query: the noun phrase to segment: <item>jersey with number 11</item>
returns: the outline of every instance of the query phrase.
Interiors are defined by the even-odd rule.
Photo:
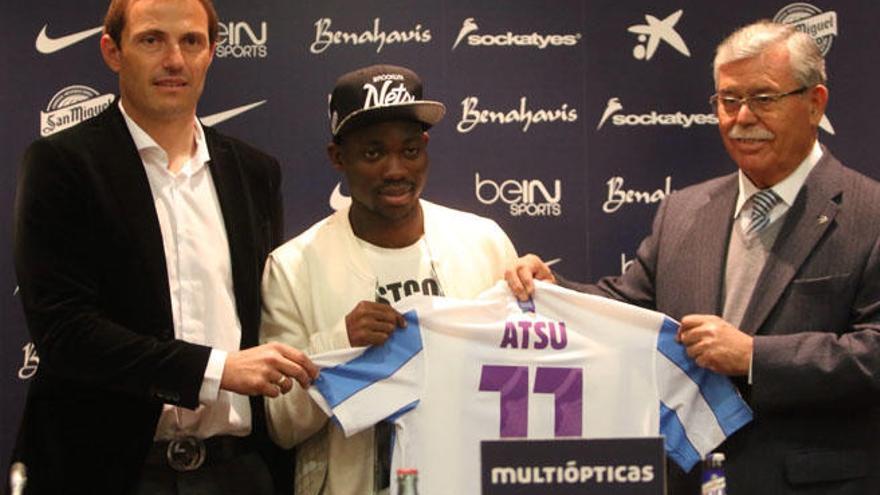
[[[392,471],[398,466],[417,466],[420,472],[420,491],[425,494],[480,493],[480,440],[512,438],[604,438],[664,436],[667,455],[687,470],[751,418],[751,412],[726,378],[697,367],[674,339],[678,324],[659,313],[539,282],[533,301],[533,311],[525,312],[502,282],[472,302],[439,297],[411,298],[398,308],[407,316],[408,328],[396,332],[386,345],[313,357],[324,368],[311,394],[349,435],[389,417],[396,424]]]

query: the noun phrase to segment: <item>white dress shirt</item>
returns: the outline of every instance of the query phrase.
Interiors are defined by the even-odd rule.
[[[210,159],[203,129],[195,118],[195,152],[177,173],[170,172],[168,154],[141,128],[126,113],[120,101],[119,106],[145,168],[161,230],[171,298],[175,338],[213,347],[199,395],[200,405],[195,411],[165,404],[154,439],[163,440],[189,435],[204,438],[222,434],[244,436],[250,433],[251,413],[248,398],[219,388],[227,353],[239,349],[241,338],[241,326],[237,316],[231,269],[231,260],[225,225],[208,163]]]
[[[822,149],[817,139],[810,152],[792,173],[784,179],[770,188],[781,198],[770,211],[768,215],[771,224],[784,215],[793,204],[808,175],[822,157]],[[733,217],[738,220],[744,232],[747,230],[751,215],[750,206],[743,212],[747,200],[759,190],[743,172],[739,169],[739,192]]]

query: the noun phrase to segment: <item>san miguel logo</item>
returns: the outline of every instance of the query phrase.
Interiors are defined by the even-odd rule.
[[[838,22],[836,12],[832,11],[824,12],[820,9],[808,3],[799,2],[790,4],[784,7],[774,16],[773,21],[793,25],[797,31],[806,33],[813,38],[823,55],[826,56],[830,50],[834,39],[838,34]],[[818,126],[830,134],[836,133],[826,113],[821,120]]]
[[[41,111],[40,134],[44,137],[73,126],[98,114],[110,106],[114,98],[114,94],[107,94],[101,95],[98,91],[83,85],[73,85],[62,89],[52,97],[47,106],[46,111]]]
[[[811,4],[799,2],[790,4],[784,7],[774,16],[773,21],[781,23],[794,25],[797,30],[810,35],[816,42],[823,54],[828,55],[834,39],[838,34],[838,23],[835,11],[824,12]]]

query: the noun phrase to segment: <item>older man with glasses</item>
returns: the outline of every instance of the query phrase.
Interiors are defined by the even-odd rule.
[[[658,210],[651,235],[642,242],[633,265],[623,276],[603,279],[594,285],[564,284],[664,312],[682,322],[678,338],[700,366],[732,377],[755,411],[755,421],[730,437],[719,449],[727,455],[727,482],[730,493],[767,494],[793,493],[854,494],[880,493],[880,188],[880,184],[842,165],[817,139],[817,129],[828,101],[824,60],[813,39],[790,26],[761,21],[738,30],[719,45],[714,62],[716,93],[709,99],[717,114],[722,141],[739,171],[672,193]],[[531,292],[533,277],[552,280],[555,276],[535,255],[526,255],[506,276],[512,288],[522,298]],[[671,472],[669,494],[698,494],[696,473]]]

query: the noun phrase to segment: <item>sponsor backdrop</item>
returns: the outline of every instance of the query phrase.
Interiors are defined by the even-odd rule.
[[[324,152],[328,140],[327,95],[337,76],[356,67],[380,62],[410,66],[424,78],[427,96],[447,104],[447,118],[431,132],[431,171],[425,198],[494,218],[509,234],[520,252],[538,252],[566,276],[584,280],[621,272],[633,256],[639,240],[648,232],[657,203],[673,190],[734,169],[721,144],[707,99],[713,91],[711,62],[717,42],[736,27],[762,17],[794,23],[814,36],[827,54],[832,97],[820,137],[846,164],[879,178],[880,167],[867,144],[880,141],[880,129],[873,118],[878,112],[875,22],[880,18],[880,3],[869,1],[791,3],[745,0],[723,8],[704,1],[516,0],[470,0],[260,1],[215,0],[221,17],[221,38],[198,112],[205,122],[277,155],[283,166],[287,237],[292,237],[348,199]],[[28,338],[18,298],[11,254],[12,209],[17,170],[23,150],[35,138],[57,132],[99,112],[110,103],[118,87],[99,55],[98,40],[106,0],[42,0],[31,2],[4,2],[0,9],[4,70],[0,71],[0,151],[4,165],[0,170],[0,301],[2,396],[0,411],[0,467],[7,465],[29,379],[37,372],[39,358]]]

